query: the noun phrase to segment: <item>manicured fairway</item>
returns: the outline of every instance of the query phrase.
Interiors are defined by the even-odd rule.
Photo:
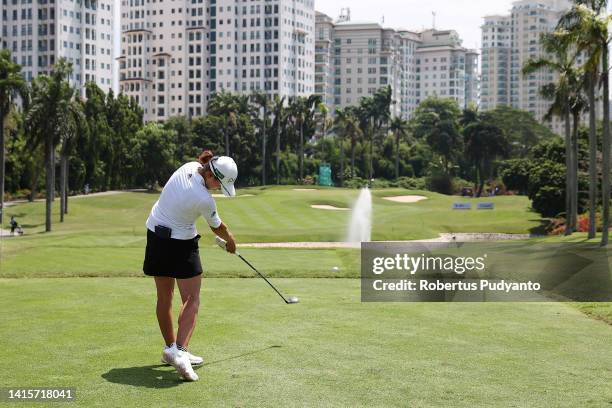
[[[541,217],[529,210],[529,202],[526,197],[510,196],[496,197],[478,200],[446,196],[430,192],[395,189],[373,190],[373,240],[397,240],[435,238],[442,232],[492,232],[527,233],[541,225]],[[216,199],[220,215],[232,228],[240,242],[331,241],[344,240],[351,212],[312,209],[311,204],[324,204],[350,208],[357,197],[359,191],[346,189],[321,189],[310,192],[296,191],[292,187],[240,189],[239,193],[254,195],[230,199],[220,198]],[[97,244],[106,238],[118,239],[117,244],[143,237],[144,223],[152,206],[159,195],[144,193],[125,193],[114,195],[71,199],[66,225],[54,224],[54,235],[82,234],[85,242]],[[44,230],[44,202],[29,203],[7,208],[7,220],[14,214],[23,225],[29,235]],[[452,203],[457,201],[494,201],[496,210],[452,211]],[[417,203],[394,203],[380,197],[418,193],[430,198]],[[201,219],[198,225],[201,232],[207,230]]]
[[[0,387],[77,387],[77,406],[126,407],[214,406],[227,407],[278,406],[387,407],[392,406],[505,407],[599,407],[612,405],[612,303],[463,303],[361,304],[358,278],[359,274],[359,252],[351,249],[240,249],[241,253],[272,278],[286,294],[300,296],[300,304],[287,306],[259,279],[227,279],[254,275],[241,261],[216,247],[205,224],[199,223],[205,278],[198,327],[190,349],[205,356],[207,364],[198,369],[202,381],[192,384],[182,383],[172,369],[159,364],[162,343],[155,317],[154,285],[150,278],[143,278],[141,270],[145,241],[144,222],[157,194],[124,193],[115,195],[70,199],[70,212],[64,224],[55,223],[53,233],[44,233],[44,203],[21,204],[7,209],[8,220],[14,214],[27,230],[24,237],[2,239],[0,247],[0,340],[10,352],[3,353]],[[242,190],[251,196],[217,200],[221,216],[230,225],[239,242],[343,241],[350,213],[311,209],[310,204],[349,207],[359,193],[355,190],[329,189],[301,192],[286,187]],[[452,202],[468,200],[425,192],[396,189],[373,191],[373,240],[431,238],[442,232],[488,232],[527,233],[537,231],[543,221],[529,210],[525,197],[495,197],[495,211],[451,211]],[[416,203],[393,203],[381,197],[408,194],[426,195],[429,199]]]
[[[124,193],[106,196],[74,198],[70,200],[69,213],[64,224],[60,224],[54,215],[53,233],[44,233],[44,203],[39,202],[7,207],[7,220],[15,214],[27,232],[23,237],[2,239],[0,247],[0,277],[36,276],[41,277],[68,276],[135,276],[140,274],[145,242],[145,220],[158,195],[145,193]],[[344,189],[323,189],[311,191],[296,191],[291,187],[265,189],[256,188],[239,191],[254,195],[232,199],[217,198],[220,215],[230,226],[238,242],[339,241],[344,239],[350,216],[349,212],[318,210],[310,208],[310,204],[330,204],[348,208],[356,198],[359,191]],[[456,197],[449,197],[429,192],[390,189],[374,191],[373,228],[373,240],[395,240],[432,238],[443,232],[492,232],[527,233],[541,225],[540,217],[530,211],[526,197],[492,197],[497,207],[494,211],[452,211],[452,202],[467,200]],[[334,265],[342,269],[333,276],[355,276],[358,271],[358,261],[351,250],[262,250],[242,249],[243,253],[256,262],[266,261],[266,271],[272,275],[312,277],[330,276],[329,271]],[[219,275],[240,273],[237,263],[214,247],[213,236],[201,220],[197,227],[202,235],[203,261],[210,273]],[[384,200],[380,197],[408,194],[426,195],[430,199],[415,203],[396,203]]]
[[[0,386],[68,386],[77,387],[77,406],[126,407],[214,406],[231,407],[274,406],[352,406],[553,407],[603,407],[612,404],[612,326],[590,318],[564,304],[360,304],[358,279],[276,279],[285,292],[301,297],[301,304],[286,306],[258,279],[206,279],[201,313],[191,349],[204,355],[207,364],[199,369],[200,383],[181,383],[171,369],[159,365],[161,341],[155,321],[153,284],[148,278],[67,278],[63,279],[0,279],[1,340],[4,348]]]

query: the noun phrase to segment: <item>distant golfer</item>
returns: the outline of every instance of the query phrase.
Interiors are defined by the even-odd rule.
[[[146,275],[154,276],[157,290],[157,306],[156,311],[160,329],[166,345],[162,355],[162,362],[173,366],[184,380],[197,381],[199,376],[194,372],[192,365],[202,364],[203,358],[190,354],[187,349],[194,330],[199,307],[202,268],[199,253],[198,241],[200,237],[194,224],[201,214],[216,235],[227,241],[226,251],[234,253],[236,249],[234,237],[220,218],[211,191],[220,188],[227,197],[235,196],[234,183],[238,175],[237,166],[231,157],[214,157],[212,152],[204,151],[200,156],[198,162],[187,163],[174,172],[164,187],[159,199],[154,205],[146,223],[147,229],[147,243],[143,270]],[[175,278],[177,282],[182,301],[178,322],[178,330],[175,337],[173,326],[172,306]]]
[[[22,233],[22,231],[15,217],[16,216],[11,216],[10,223],[10,228],[11,226],[10,232],[12,237],[14,234],[16,230],[18,234]]]

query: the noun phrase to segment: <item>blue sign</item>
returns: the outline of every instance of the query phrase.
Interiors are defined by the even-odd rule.
[[[453,203],[453,210],[471,210],[471,203],[467,202],[455,202],[457,203]]]
[[[493,210],[494,208],[494,203],[490,202],[481,202],[477,204],[477,209],[482,210],[482,209]]]

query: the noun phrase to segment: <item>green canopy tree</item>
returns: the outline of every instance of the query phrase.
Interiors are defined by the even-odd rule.
[[[152,189],[158,184],[163,185],[167,180],[175,169],[177,164],[174,159],[176,146],[175,143],[176,135],[173,131],[164,129],[161,125],[154,123],[149,123],[137,132],[136,138],[137,142],[136,151],[138,155],[140,165],[138,170],[142,178],[142,182]]]
[[[462,150],[462,141],[459,129],[459,120],[461,116],[461,111],[456,101],[452,99],[433,97],[428,97],[416,109],[411,122],[413,133],[416,138],[425,140],[433,152],[442,157],[444,171],[446,175],[450,175],[451,164]]]
[[[463,131],[465,142],[465,154],[475,168],[475,180],[477,184],[475,191],[477,198],[481,196],[486,179],[491,175],[491,166],[494,160],[507,155],[509,145],[502,129],[494,125],[485,123],[479,121],[468,124]]]

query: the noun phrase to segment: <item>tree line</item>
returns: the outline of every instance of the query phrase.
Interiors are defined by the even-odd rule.
[[[521,155],[538,141],[553,135],[526,113],[507,108],[481,113],[474,107],[462,111],[454,100],[432,97],[422,102],[410,121],[391,116],[393,101],[390,87],[382,88],[372,96],[362,98],[359,105],[337,110],[333,116],[317,96],[290,99],[267,96],[257,92],[250,95],[218,93],[211,96],[206,116],[192,118],[172,117],[162,123],[143,123],[143,112],[136,102],[123,94],[105,93],[94,83],[85,84],[85,98],[68,83],[72,67],[64,60],[59,60],[49,75],[39,75],[29,87],[6,49],[0,52],[0,111],[4,125],[0,136],[0,151],[8,153],[0,177],[11,196],[21,193],[33,199],[44,190],[47,203],[46,229],[51,230],[51,209],[57,191],[60,197],[60,222],[68,211],[68,196],[82,191],[85,184],[93,191],[134,188],[153,188],[164,183],[174,170],[183,163],[194,159],[204,149],[234,157],[240,169],[239,185],[315,183],[320,164],[326,163],[332,167],[336,185],[354,187],[373,183],[378,186],[397,185],[409,188],[427,188],[451,194],[457,186],[476,183],[476,195],[481,194],[485,181],[497,177],[497,160]]]
[[[588,111],[588,137],[586,143],[588,151],[588,181],[586,187],[588,191],[588,238],[596,237],[596,226],[597,210],[600,202],[603,222],[602,228],[601,245],[607,246],[609,239],[610,197],[610,132],[609,49],[610,35],[608,27],[612,18],[607,13],[608,0],[575,0],[571,9],[562,15],[554,31],[541,36],[540,42],[546,52],[539,58],[529,60],[522,69],[525,77],[542,70],[557,73],[557,80],[542,87],[541,94],[552,102],[547,117],[557,116],[564,121],[564,152],[565,168],[563,172],[565,176],[564,198],[565,204],[565,234],[568,235],[577,230],[580,196],[579,133],[581,116]],[[597,137],[597,112],[598,104],[602,109],[603,125],[601,142]],[[598,167],[598,157],[601,151],[601,167]]]

